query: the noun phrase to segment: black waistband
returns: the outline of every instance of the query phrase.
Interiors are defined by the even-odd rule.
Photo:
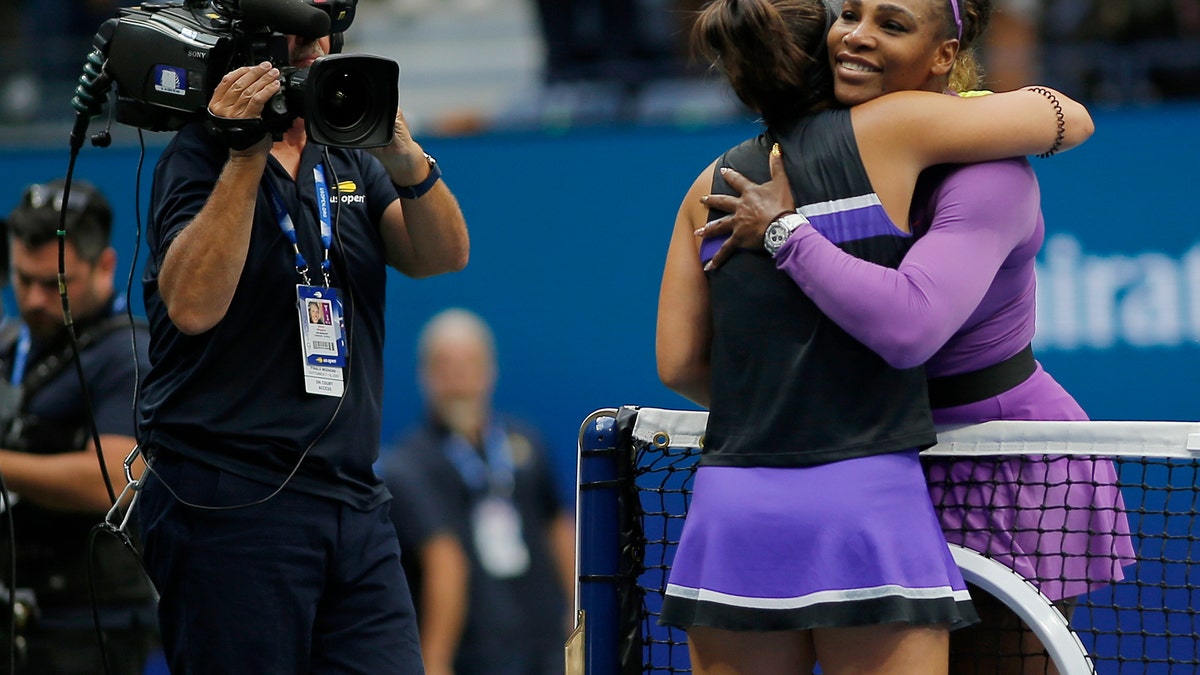
[[[1036,371],[1036,364],[1030,344],[1015,355],[994,365],[970,372],[928,379],[929,400],[932,408],[937,409],[959,406],[977,402],[996,396],[1009,390],[1028,379]]]

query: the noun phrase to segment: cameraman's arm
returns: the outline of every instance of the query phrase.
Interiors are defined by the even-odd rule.
[[[159,289],[172,321],[184,334],[197,334],[209,330],[224,317],[236,289],[247,255],[258,189],[272,144],[270,136],[266,134],[259,143],[242,151],[232,150],[208,200],[196,217],[178,234],[165,255],[159,277]],[[209,107],[213,115],[226,118],[251,119],[259,117],[264,105],[279,89],[279,72],[267,62],[256,66],[239,68],[226,75],[216,89]]]
[[[469,241],[465,222],[457,201],[443,180],[438,180],[431,190],[417,199],[397,199],[388,206],[379,227],[385,244],[388,264],[409,276],[418,278],[460,270],[468,263]],[[420,146],[412,139],[402,112],[397,110],[394,139],[391,146],[371,151],[383,164],[393,184],[401,186],[417,185],[428,177],[431,168]]]

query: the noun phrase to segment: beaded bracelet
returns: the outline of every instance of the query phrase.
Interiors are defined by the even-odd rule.
[[[1038,155],[1039,158],[1047,158],[1057,153],[1061,148],[1065,135],[1065,118],[1063,110],[1059,101],[1053,92],[1043,87],[1037,86],[1032,87],[1028,87],[1027,90],[1040,93],[1047,98],[1054,107],[1057,120],[1057,136],[1051,148],[1047,151]]]

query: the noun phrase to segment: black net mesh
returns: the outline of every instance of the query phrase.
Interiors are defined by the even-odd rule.
[[[645,553],[642,567],[636,581],[638,593],[642,600],[643,672],[660,673],[690,672],[685,633],[680,629],[658,625],[658,618],[676,544],[679,540],[691,493],[691,487],[699,452],[695,448],[656,447],[652,444],[637,444],[635,448],[635,482],[643,516],[643,528]]]

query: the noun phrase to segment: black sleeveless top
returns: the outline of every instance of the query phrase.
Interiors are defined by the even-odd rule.
[[[923,368],[897,370],[826,317],[786,274],[776,269],[773,259],[763,250],[741,250],[708,276],[713,324],[711,405],[702,465],[798,467],[929,446],[935,442]],[[796,202],[815,228],[849,254],[881,265],[896,268],[914,239],[891,223],[873,190],[859,155],[847,109],[808,116],[790,127],[743,142],[724,154],[719,165],[732,167],[756,182],[769,181],[768,153],[773,142],[780,142]],[[735,194],[716,171],[712,193]],[[702,257],[708,260],[722,241],[711,240],[702,245]]]

